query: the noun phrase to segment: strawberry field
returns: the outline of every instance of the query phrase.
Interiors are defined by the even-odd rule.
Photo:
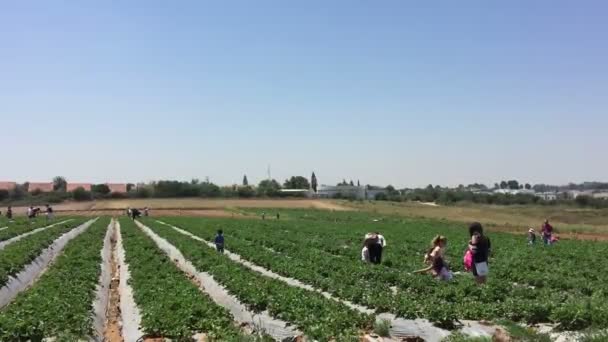
[[[471,274],[462,271],[462,256],[469,237],[465,226],[444,221],[382,217],[367,213],[337,213],[309,210],[281,210],[281,219],[262,220],[254,211],[244,218],[151,217],[134,222],[126,218],[71,219],[53,226],[19,222],[0,232],[4,244],[0,250],[0,293],[12,296],[0,309],[0,341],[40,340],[51,337],[61,341],[85,340],[130,341],[151,339],[232,341],[255,340],[281,340],[290,336],[305,336],[307,340],[328,341],[357,341],[364,335],[377,330],[378,322],[386,318],[395,325],[388,333],[399,334],[398,324],[412,324],[428,341],[439,340],[454,331],[465,333],[476,321],[515,322],[522,325],[551,324],[558,330],[576,331],[608,326],[608,277],[603,260],[608,244],[601,242],[564,240],[553,246],[528,246],[525,235],[487,233],[493,243],[489,280],[485,286],[477,286]],[[423,267],[423,254],[437,233],[448,237],[447,257],[455,276],[451,282],[439,282],[428,275],[411,273]],[[381,265],[364,264],[360,259],[362,238],[369,231],[379,231],[386,237],[387,244]],[[215,252],[212,242],[217,229],[223,229],[226,241],[226,254]],[[424,329],[439,329],[425,336]]]

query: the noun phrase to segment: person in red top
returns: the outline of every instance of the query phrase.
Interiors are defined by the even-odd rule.
[[[552,240],[553,228],[549,223],[548,219],[547,218],[542,226],[542,237],[545,245],[550,245],[552,244]]]

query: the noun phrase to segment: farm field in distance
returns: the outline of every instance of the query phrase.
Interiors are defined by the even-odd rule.
[[[147,217],[134,222],[123,216],[112,220],[107,216],[99,218],[68,243],[44,273],[0,310],[0,340],[13,341],[54,337],[61,341],[106,336],[107,341],[128,341],[132,338],[185,340],[202,339],[219,341],[280,340],[291,335],[319,341],[356,341],[369,334],[389,335],[396,341],[403,337],[404,329],[429,341],[474,333],[490,337],[497,326],[550,326],[554,334],[565,331],[571,340],[581,340],[587,332],[608,326],[608,273],[597,259],[607,248],[606,242],[563,240],[551,247],[527,245],[525,235],[489,231],[492,244],[491,272],[487,286],[476,286],[471,275],[462,270],[462,255],[468,240],[466,226],[459,222],[362,211],[336,211],[305,209],[247,207],[234,209],[240,217],[155,216]],[[18,268],[4,266],[6,284],[63,234],[80,227],[91,218],[73,217],[70,222],[34,233],[0,250],[10,260],[18,260]],[[448,237],[447,259],[456,275],[452,282],[439,282],[427,275],[411,273],[424,266],[422,260],[432,238],[439,233]],[[360,259],[363,234],[377,230],[387,238],[387,245],[381,265],[364,264]],[[229,254],[219,254],[209,245],[218,229],[223,229]],[[22,219],[6,230],[21,234],[46,225],[40,218],[30,230]],[[520,328],[537,340],[552,340],[556,335],[537,334],[534,329]],[[394,327],[382,329],[387,319]],[[267,220],[260,219],[261,212],[266,212]],[[279,221],[273,216],[277,211],[281,214]],[[335,204],[347,208],[349,202]],[[110,327],[119,330],[108,335]],[[109,310],[119,304],[121,310]],[[60,298],[73,298],[68,303]]]

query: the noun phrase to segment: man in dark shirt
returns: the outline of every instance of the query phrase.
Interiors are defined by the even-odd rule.
[[[134,208],[131,212],[132,218],[134,221],[137,217],[138,219],[141,215],[140,211],[138,209]]]
[[[489,273],[488,261],[491,249],[491,243],[489,238],[484,235],[482,225],[478,222],[474,222],[469,227],[469,231],[471,239],[469,243],[469,247],[473,255],[473,263],[472,271],[478,284],[482,284],[486,282],[488,273]]]
[[[46,221],[47,223],[53,219],[53,211],[52,207],[48,204],[46,204]]]
[[[6,214],[7,219],[10,221],[12,221],[12,207],[10,206],[8,206]]]
[[[214,240],[217,252],[223,253],[224,251],[224,239],[223,232],[222,230],[218,230]]]

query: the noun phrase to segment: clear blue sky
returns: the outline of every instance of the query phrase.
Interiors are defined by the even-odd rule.
[[[298,1],[13,1],[0,4],[0,106],[2,158],[0,180],[35,181],[62,174],[72,181],[146,181],[157,179],[209,178],[220,184],[239,182],[246,173],[252,183],[265,177],[268,163],[276,179],[316,171],[321,183],[333,184],[344,178],[364,183],[419,187],[428,183],[450,185],[479,181],[489,183],[509,178],[532,182],[565,183],[569,181],[607,180],[608,160],[608,2],[604,1]]]

